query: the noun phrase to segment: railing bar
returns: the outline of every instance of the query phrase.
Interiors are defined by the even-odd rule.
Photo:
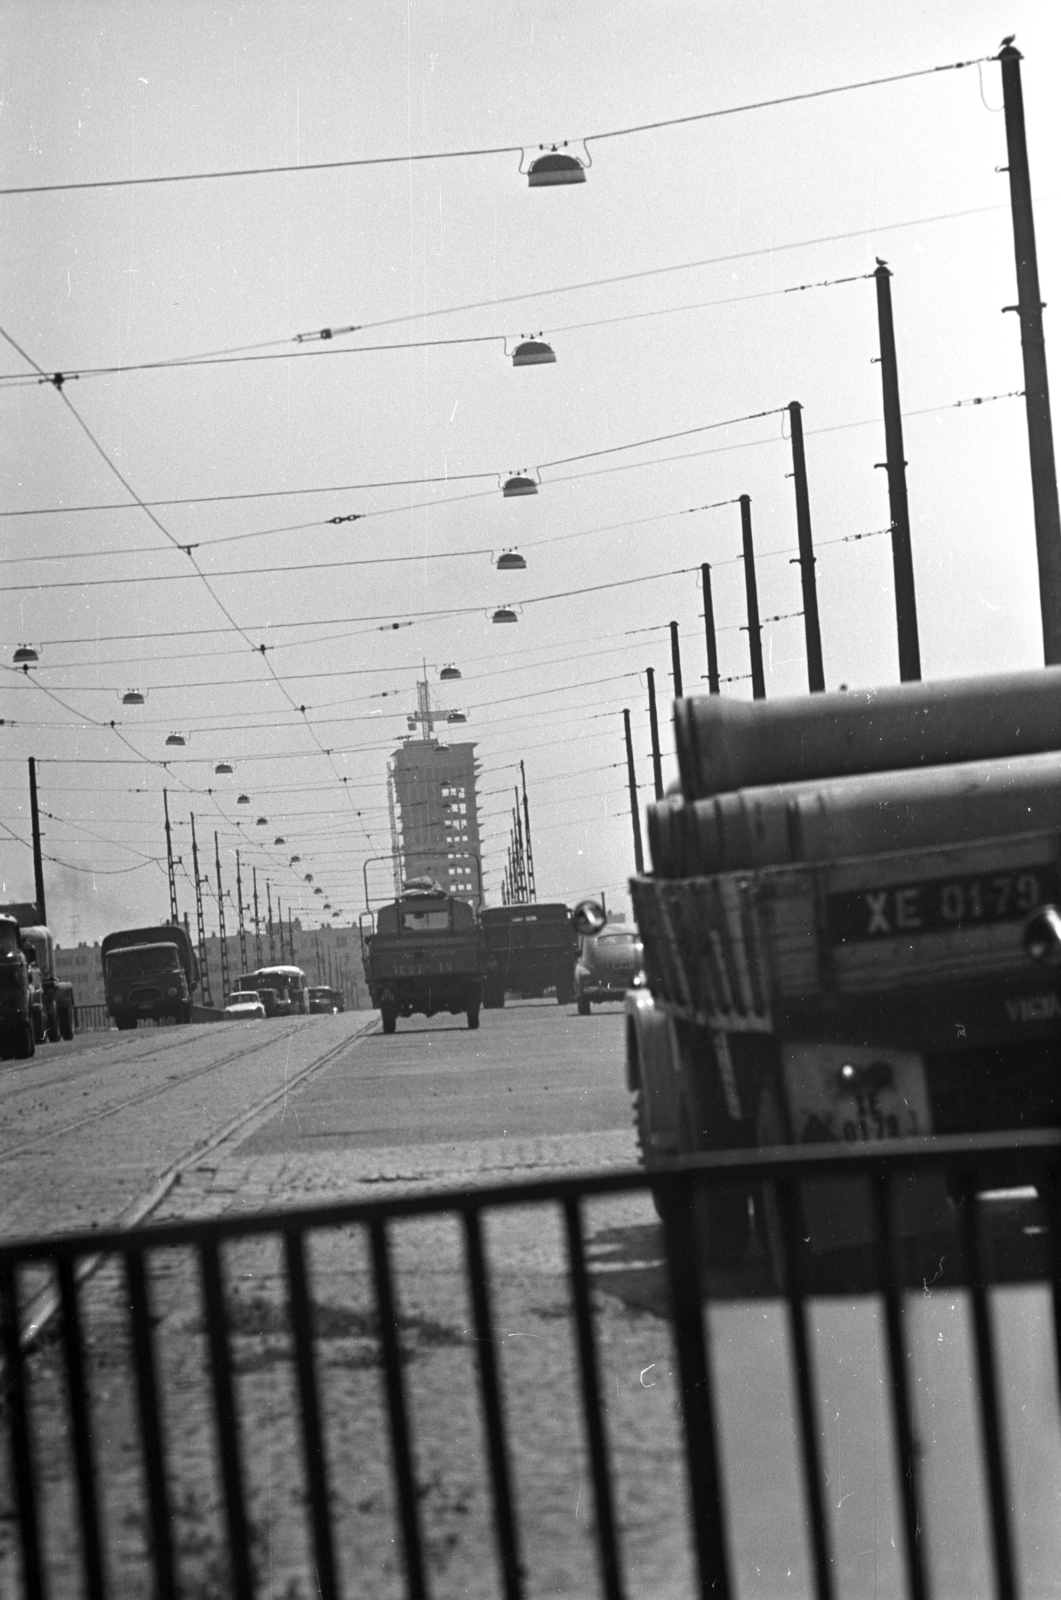
[[[402,1373],[402,1359],[385,1219],[375,1219],[369,1229],[391,1433],[392,1450],[410,1600],[427,1600],[417,1492]]]
[[[596,1346],[583,1239],[581,1210],[578,1200],[572,1198],[564,1202],[571,1284],[579,1351],[582,1393],[594,1488],[598,1543],[605,1600],[623,1600],[623,1588],[620,1570],[611,1482],[602,1413]]]
[[[661,1205],[682,1400],[682,1417],[695,1551],[702,1600],[728,1600],[731,1592],[721,1494],[721,1477],[716,1450],[717,1433],[706,1349],[696,1251],[692,1179],[684,1174],[679,1182],[671,1181],[661,1188]]]
[[[1061,1389],[1061,1168],[1055,1166],[1038,1186],[1040,1199],[1046,1215],[1050,1248],[1051,1286],[1056,1375],[1056,1381]]]
[[[170,1519],[170,1510],[164,1460],[162,1431],[147,1279],[143,1254],[134,1248],[127,1251],[125,1262],[129,1299],[130,1322],[138,1404],[138,1415],[147,1484],[149,1515],[152,1535],[151,1550],[155,1571],[158,1600],[178,1600]]]
[[[302,1230],[291,1228],[285,1231],[284,1240],[296,1373],[299,1392],[304,1454],[315,1560],[318,1600],[335,1600],[338,1594],[334,1548],[330,1515],[330,1496],[321,1422],[314,1344]]]
[[[1000,1600],[1015,1600],[1016,1587],[1005,1483],[996,1360],[990,1310],[985,1289],[979,1218],[979,1206],[973,1174],[965,1173],[963,1180],[963,1227],[969,1272],[973,1312],[973,1327],[983,1432],[997,1594]]]
[[[203,1288],[216,1425],[217,1429],[231,1576],[236,1600],[254,1600],[254,1583],[249,1551],[247,1518],[227,1323],[224,1289],[219,1247],[216,1239],[203,1240],[200,1252],[200,1266]]]
[[[476,1336],[477,1358],[494,1497],[495,1525],[506,1600],[522,1600],[523,1578],[509,1465],[494,1332],[480,1214],[476,1208],[464,1210],[464,1221],[468,1269]]]
[[[826,1523],[822,1473],[818,1445],[818,1411],[805,1300],[802,1288],[799,1260],[799,1197],[795,1184],[778,1184],[778,1205],[781,1216],[787,1283],[786,1287],[796,1380],[801,1445],[810,1519],[816,1590],[819,1600],[833,1600],[833,1576]]]
[[[0,1262],[0,1305],[4,1359],[4,1395],[9,1410],[8,1428],[21,1543],[23,1581],[25,1600],[41,1600],[44,1594],[39,1529],[27,1402],[25,1367],[20,1346],[17,1287],[14,1269],[9,1261]]]
[[[879,1248],[879,1269],[882,1283],[896,1441],[897,1469],[903,1513],[903,1529],[906,1554],[908,1587],[911,1600],[927,1600],[926,1578],[920,1544],[919,1446],[914,1433],[907,1376],[908,1349],[904,1328],[905,1321],[901,1287],[902,1277],[895,1256],[897,1242],[891,1226],[890,1177],[883,1170],[873,1183]]]
[[[77,1284],[73,1263],[66,1258],[57,1263],[61,1310],[61,1334],[64,1352],[79,1503],[83,1562],[88,1600],[103,1600],[105,1589],[102,1555],[102,1531],[99,1501],[96,1489],[96,1475],[88,1394],[85,1378],[82,1329]]]

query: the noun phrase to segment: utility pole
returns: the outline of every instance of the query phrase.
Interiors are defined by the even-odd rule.
[[[765,699],[765,687],[760,622],[758,605],[751,518],[751,500],[746,493],[739,497],[742,531],[742,542],[747,606],[749,646],[753,699]]]
[[[802,422],[800,402],[791,402],[789,408],[797,517],[797,525],[807,657],[809,687],[812,693],[824,691],[825,685],[817,601],[815,570]]]
[[[268,917],[267,926],[270,964],[275,964],[276,958],[273,917],[271,899],[271,882],[266,880]]]
[[[277,909],[278,931],[279,938],[280,958],[281,965],[285,962],[284,931],[282,907],[278,894]]]
[[[223,1005],[230,992],[230,975],[224,912],[224,903],[220,861],[218,834],[215,830],[215,858],[218,904],[219,934],[221,974],[221,994]]]
[[[32,845],[35,886],[35,896],[41,924],[46,925],[47,921],[38,799],[35,758],[29,757],[29,781]]]
[[[173,856],[171,827],[168,808],[168,792],[163,789],[168,882],[170,909],[170,922],[176,926],[179,922],[179,916],[176,891],[174,860]]]
[[[190,814],[193,868],[196,904],[198,942],[202,997],[204,1005],[212,1007],[213,1003],[208,963],[201,881],[199,870],[194,814]]]
[[[528,890],[522,824],[520,812],[520,798],[518,788],[514,787],[513,830],[517,876],[518,898],[521,904],[528,901]]]
[[[240,951],[241,973],[247,973],[247,956],[241,876],[240,853],[236,851],[238,926]]]
[[[536,887],[534,871],[529,814],[529,807],[524,763],[521,758],[520,765],[523,807],[525,827],[528,894],[529,901],[536,901]]]
[[[1061,523],[1053,443],[1042,313],[1020,70],[1021,53],[1009,42],[999,52],[1002,78],[1018,296],[1017,306],[1004,308],[1018,312],[1022,351],[1045,664],[1061,663]]]
[[[921,672],[903,436],[890,284],[892,273],[880,258],[875,272],[886,448],[886,468],[888,481],[900,680],[920,680]]]
[[[258,893],[257,886],[256,867],[252,867],[253,881],[253,910],[255,934],[256,958],[256,966],[260,968],[262,961],[262,948],[260,926]]]
[[[708,672],[709,693],[718,695],[720,691],[717,650],[710,572],[710,564],[702,563],[701,570]]]
[[[655,800],[660,801],[663,797],[663,784],[654,676],[654,669],[650,667],[646,669],[648,689],[648,700]]]
[[[641,830],[631,731],[630,712],[624,708],[623,713],[627,763],[627,767],[634,849],[635,868],[637,875],[643,875],[644,867]],[[676,624],[671,623],[672,630],[676,629]]]
[[[295,964],[295,950],[291,909],[289,905],[288,922],[288,942],[289,956],[291,964]]]
[[[671,644],[672,666],[672,672],[675,698],[680,698],[683,694],[678,623],[672,620],[669,624]]]

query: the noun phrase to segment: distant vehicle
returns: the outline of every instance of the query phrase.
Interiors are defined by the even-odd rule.
[[[262,1002],[269,1017],[307,1014],[309,1009],[307,980],[304,971],[292,965],[277,965],[261,968],[254,972],[240,976],[236,981],[239,989],[255,992]]]
[[[76,1015],[73,985],[58,981],[56,974],[53,936],[41,919],[39,906],[34,902],[0,905],[0,913],[11,916],[19,925],[23,944],[32,947],[34,958],[30,965],[40,975],[33,980],[37,995],[34,1005],[34,1023],[37,1042],[67,1040],[73,1039]]]
[[[381,1012],[383,1033],[395,1033],[397,1016],[466,1013],[469,1030],[478,1028],[484,976],[484,956],[481,932],[471,905],[427,880],[413,879],[396,902],[382,906],[376,915],[374,932],[362,935],[362,948],[371,1001]]]
[[[238,990],[231,993],[224,1007],[224,1015],[227,1017],[249,1019],[264,1019],[266,1015],[266,1008],[257,992],[245,990]]]
[[[502,1008],[507,991],[525,998],[539,998],[552,988],[559,1004],[569,1004],[576,999],[574,973],[578,941],[565,903],[531,903],[483,908],[480,913],[486,964],[483,1003],[486,1008]]]
[[[199,970],[188,933],[181,924],[165,924],[150,927],[121,930],[106,935],[100,945],[107,1008],[119,1030],[134,1029],[141,1018],[159,1021],[167,1017],[178,1023],[191,1022],[192,994],[199,981]]]
[[[582,936],[578,961],[575,968],[575,984],[579,1015],[590,1015],[591,1002],[621,1001],[633,986],[642,966],[643,948],[636,932],[608,923],[598,934]]]
[[[12,916],[0,915],[0,1054],[21,1059],[32,1057],[35,1052],[35,1038],[31,1007],[28,964],[23,950],[18,924]]]
[[[336,1013],[345,1010],[345,1001],[342,991],[326,986],[313,986],[308,989],[308,1008],[311,1013]]]

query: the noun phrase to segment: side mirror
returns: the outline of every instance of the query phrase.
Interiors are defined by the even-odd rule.
[[[597,934],[605,927],[607,920],[606,913],[600,904],[592,900],[584,900],[576,905],[572,913],[572,923],[579,936],[591,936]]]
[[[1055,905],[1046,905],[1033,912],[1024,925],[1023,936],[1024,949],[1031,959],[1044,966],[1055,968],[1061,966],[1061,913]]]

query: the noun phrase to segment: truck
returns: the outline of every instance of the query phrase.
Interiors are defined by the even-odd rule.
[[[76,1008],[72,984],[58,981],[55,966],[55,942],[50,930],[44,923],[37,902],[19,902],[0,905],[0,914],[12,917],[16,922],[29,960],[31,995],[31,1005],[36,1043],[73,1039],[76,1019]]]
[[[896,1139],[1059,1126],[1061,1114],[1061,668],[743,703],[712,696],[678,699],[673,712],[681,783],[648,811],[652,870],[631,880],[631,892],[644,949],[643,977],[626,998],[626,1070],[644,1164],[687,1153],[843,1142],[856,1146]],[[735,1187],[704,1193],[698,1217],[703,1254],[717,1265],[739,1265],[756,1235],[769,1254],[776,1244],[769,1196]],[[804,1236],[812,1252],[860,1247],[871,1233],[868,1197],[824,1183],[803,1186]],[[944,1225],[955,1196],[913,1186],[900,1206],[899,1229],[906,1238]],[[600,920],[592,905],[576,915]]]
[[[0,914],[0,1055],[22,1059],[31,1058],[35,1053],[35,1033],[32,1012],[29,967],[18,924],[15,918],[7,914]]]
[[[484,1008],[503,1008],[506,991],[527,998],[539,998],[552,988],[560,1005],[575,1002],[574,968],[578,950],[578,939],[572,923],[569,907],[563,903],[534,902],[482,908],[479,915],[485,953]]]
[[[169,1017],[176,1023],[190,1023],[192,1014],[192,995],[199,982],[199,968],[188,932],[181,924],[167,924],[114,931],[104,937],[100,946],[107,1009],[119,1030],[134,1029],[140,1019],[162,1020]]]
[[[368,933],[362,925],[362,952],[372,1006],[380,1009],[383,1033],[394,1034],[398,1016],[466,1013],[468,1029],[478,1029],[485,973],[485,958],[482,934],[473,906],[426,879],[411,879],[394,902],[380,906]]]

